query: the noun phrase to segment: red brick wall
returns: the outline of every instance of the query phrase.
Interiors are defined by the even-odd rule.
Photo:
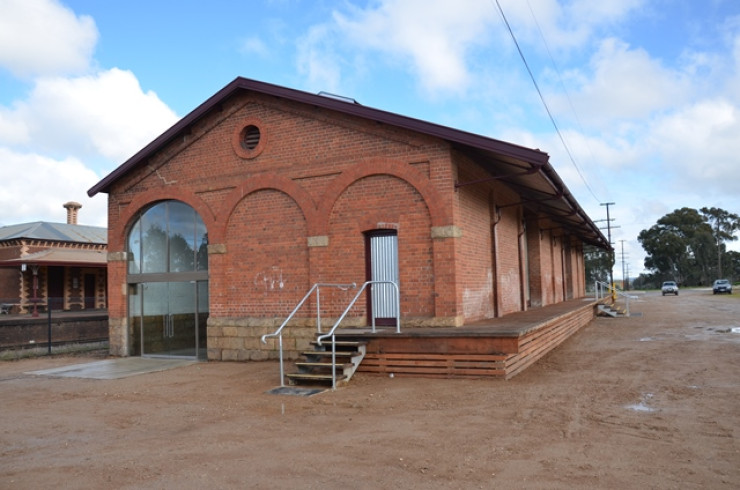
[[[542,237],[540,241],[541,280],[542,290],[542,306],[544,306],[555,303],[555,296],[554,289],[555,285],[554,278],[554,260],[553,237],[551,229],[542,232]]]
[[[0,267],[0,302],[7,303],[18,303],[20,296],[20,267]]]
[[[307,232],[305,218],[296,204],[289,196],[274,190],[266,189],[249,194],[239,204],[229,218],[226,234],[226,253],[220,268],[210,271],[211,282],[210,290],[221,293],[212,304],[210,314],[216,316],[257,317],[286,317],[310,287],[306,241]]]
[[[377,175],[364,178],[350,185],[336,202],[329,217],[330,234],[327,252],[329,256],[321,269],[322,281],[337,277],[340,282],[365,282],[365,251],[364,232],[381,229],[392,229],[397,231],[398,238],[400,287],[402,291],[401,302],[401,311],[404,318],[429,318],[434,316],[434,266],[432,256],[431,221],[427,207],[417,191],[404,181],[388,176]],[[364,312],[364,305],[358,305],[360,311]]]
[[[494,293],[491,240],[491,186],[486,184],[475,184],[461,187],[457,191],[457,211],[456,220],[463,234],[457,241],[456,259],[458,284],[462,295],[462,310],[466,322],[495,317],[493,293]],[[459,178],[461,182],[473,182],[486,176],[480,172],[474,172],[469,168],[460,171]]]
[[[521,298],[521,291],[522,285],[519,243],[519,235],[522,231],[519,206],[500,208],[500,217],[496,227],[496,247],[497,273],[499,316],[523,310]]]
[[[562,244],[563,238],[562,234],[553,233],[551,243],[552,250],[551,254],[553,259],[553,279],[552,283],[553,298],[552,303],[556,303],[564,301],[564,280],[563,275],[564,253]]]
[[[526,238],[528,259],[529,279],[529,303],[528,307],[535,308],[543,306],[545,299],[545,282],[543,282],[546,278],[546,262],[543,261],[543,248],[544,243],[541,237],[540,227],[537,220],[530,217],[527,221],[527,229]]]
[[[573,292],[574,298],[580,298],[585,296],[585,264],[583,254],[583,245],[575,240],[573,240],[573,244],[571,248],[572,259],[571,263],[573,268],[572,272]]]

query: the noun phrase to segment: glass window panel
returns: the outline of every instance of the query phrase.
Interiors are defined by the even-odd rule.
[[[168,225],[169,251],[169,272],[182,272],[195,270],[195,255],[196,251],[195,234],[195,212],[191,207],[186,204],[174,201],[167,202],[169,208]]]
[[[208,235],[206,227],[198,215],[196,213],[195,226],[196,240],[198,243],[197,258],[197,270],[201,271],[208,270]]]
[[[140,221],[137,221],[130,231],[128,242],[127,259],[128,257],[128,273],[133,274],[137,274],[141,272],[141,226]]]
[[[207,359],[207,321],[209,314],[209,306],[208,283],[207,281],[199,281],[197,284],[197,288],[198,306],[197,310],[198,314],[198,344],[199,348],[198,357],[203,359]]]
[[[166,205],[155,205],[144,213],[141,219],[142,241],[142,273],[159,273],[166,272],[167,268],[167,245],[166,222]]]

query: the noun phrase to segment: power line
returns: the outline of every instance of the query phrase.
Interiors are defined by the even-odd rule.
[[[530,12],[546,50],[559,81],[577,125],[581,133],[585,134],[584,129],[569,93],[565,84],[559,68],[553,56],[548,43],[542,30],[529,0],[526,1]],[[594,161],[596,159],[587,140],[583,143]],[[584,178],[584,182],[594,198],[596,197]],[[574,159],[574,166],[579,167]]]
[[[497,6],[500,14],[507,28],[532,82],[555,130],[570,160],[584,184],[594,199],[598,202],[600,201],[585,178],[575,160],[561,132],[549,107],[546,102],[532,71],[507,19],[501,6],[499,0],[494,0]]]

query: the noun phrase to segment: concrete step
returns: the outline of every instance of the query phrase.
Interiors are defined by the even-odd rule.
[[[607,316],[613,317],[617,317],[618,316],[618,312],[613,309],[610,305],[604,305],[602,304],[598,306],[598,310],[600,314]]]

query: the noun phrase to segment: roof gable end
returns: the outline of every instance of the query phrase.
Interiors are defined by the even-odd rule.
[[[267,83],[239,77],[212,96],[87,191],[90,198],[100,192],[106,193],[118,179],[177,137],[182,132],[219,105],[227,98],[240,91],[251,91],[295,101],[401,128],[407,129],[465,146],[469,146],[540,165],[544,164],[549,160],[546,153],[498,140],[361,105],[350,99],[310,93]]]

